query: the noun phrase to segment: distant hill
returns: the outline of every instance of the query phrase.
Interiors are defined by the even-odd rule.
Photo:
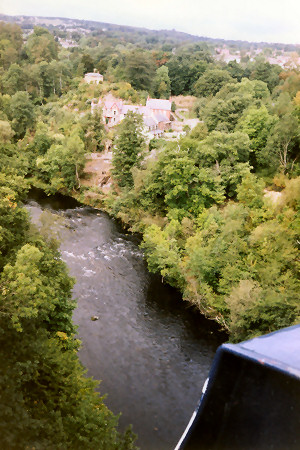
[[[104,22],[56,17],[25,16],[21,15],[13,16],[0,14],[0,21],[15,23],[19,25],[24,30],[29,30],[36,26],[42,26],[49,29],[58,29],[67,31],[71,29],[75,29],[82,32],[90,33],[94,32],[126,34],[136,33],[146,35],[148,39],[170,39],[179,42],[205,42],[210,43],[216,46],[224,45],[231,46],[235,46],[239,48],[260,48],[269,47],[275,49],[283,50],[287,52],[295,51],[299,51],[300,46],[298,45],[276,43],[258,42],[252,42],[237,40],[228,40],[216,38],[211,38],[203,36],[197,36],[174,30],[152,30],[145,28],[113,24]]]

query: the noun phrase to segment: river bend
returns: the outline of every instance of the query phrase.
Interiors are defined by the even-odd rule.
[[[60,237],[62,258],[68,266],[70,273],[77,280],[73,292],[78,304],[72,318],[78,326],[78,334],[83,344],[78,356],[88,370],[88,375],[101,380],[99,391],[107,394],[105,402],[116,415],[121,411],[120,426],[124,428],[131,423],[138,436],[137,445],[143,450],[171,450],[179,439],[200,397],[203,384],[208,374],[216,348],[225,337],[218,333],[215,325],[191,310],[176,291],[162,283],[160,277],[149,274],[136,237],[125,233],[117,223],[106,214],[89,207],[81,206],[71,199],[58,196],[49,198],[38,192],[32,192],[26,206],[34,222],[56,229]],[[100,318],[95,321],[91,320],[92,315]]]

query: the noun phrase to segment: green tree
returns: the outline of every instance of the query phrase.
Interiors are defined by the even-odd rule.
[[[18,331],[23,331],[22,326],[22,321],[27,320],[36,319],[39,315],[43,321],[47,319],[52,307],[50,294],[49,290],[50,286],[45,285],[45,280],[40,275],[38,267],[42,254],[37,248],[26,243],[17,253],[15,264],[13,266],[9,264],[5,266],[2,275],[1,283],[4,294],[3,303],[1,310],[1,314],[5,314],[9,316],[13,326]]]
[[[251,107],[245,111],[245,112],[238,122],[237,129],[240,130],[248,135],[250,139],[250,161],[252,166],[257,170],[258,164],[258,159],[262,164],[263,160],[260,155],[267,143],[270,132],[276,121],[276,117],[270,115],[266,107],[263,105],[259,108]]]
[[[14,131],[13,131],[9,122],[7,121],[0,120],[0,142],[2,142],[6,143],[10,141],[14,135]]]
[[[297,92],[299,92],[300,90],[300,74],[296,71],[292,70],[294,71],[282,72],[279,76],[280,79],[283,80],[283,84],[277,87],[283,92],[288,92],[292,98],[293,97],[296,96]]]
[[[173,55],[166,64],[169,70],[169,75],[171,83],[171,90],[173,95],[190,94],[192,93],[192,89],[194,84],[202,74],[206,71],[208,64],[213,61],[209,52],[205,48],[200,48],[199,44],[181,47],[180,49],[176,49],[176,55]]]
[[[0,225],[0,270],[2,270],[3,266],[22,242],[25,234],[28,229],[27,215],[26,211],[19,206],[20,201],[24,199],[27,191],[27,186],[23,178],[14,174],[10,176],[0,173]]]
[[[234,60],[235,61],[231,61],[227,64],[226,69],[228,71],[232,78],[233,78],[240,82],[245,76],[245,69],[239,64]]]
[[[63,144],[53,144],[43,157],[37,157],[37,167],[43,174],[44,180],[50,184],[50,186],[56,190],[63,188],[72,189],[76,187],[80,187],[80,176],[85,164],[85,153],[84,144],[77,131],[75,129],[69,137],[68,136]]]
[[[145,139],[143,133],[143,119],[140,114],[129,112],[120,125],[118,135],[113,150],[113,157],[112,159],[113,169],[112,173],[114,178],[120,187],[133,187],[133,180],[132,169],[135,167],[139,167],[142,160],[145,142]]]
[[[11,98],[9,95],[5,94],[4,95],[0,94],[0,114],[1,120],[7,121],[10,117],[10,112]]]
[[[198,164],[211,169],[215,176],[219,176],[225,189],[227,196],[231,197],[235,197],[237,187],[241,181],[242,177],[249,173],[250,167],[248,162],[249,158],[249,152],[250,142],[248,136],[244,133],[239,132],[229,133],[214,131],[205,139],[200,142],[198,148]]]
[[[29,165],[29,161],[27,149],[29,147],[26,147],[26,152],[22,151],[24,150],[14,143],[6,142],[2,142],[0,137],[0,172],[4,173],[8,176],[14,177],[19,176],[26,176],[28,172]],[[1,128],[1,122],[0,125]]]
[[[147,52],[140,50],[133,50],[126,56],[125,65],[125,74],[127,79],[133,87],[134,89],[141,90],[150,90],[152,85],[155,74],[155,64],[152,56]]]
[[[49,63],[45,61],[42,61],[37,64],[37,67],[39,79],[39,87],[41,99],[41,103],[43,103],[46,98],[55,93],[55,76],[51,67]]]
[[[1,408],[0,443],[2,448],[13,448],[19,450],[26,448],[51,448],[78,449],[83,447],[89,450],[97,448],[116,450],[130,450],[134,449],[132,432],[128,431],[123,435],[116,430],[118,419],[105,405],[102,398],[95,392],[96,382],[86,376],[74,349],[69,350],[66,348],[69,340],[65,333],[61,332],[53,336],[49,335],[41,328],[36,329],[28,323],[22,334],[6,327],[2,318],[1,323],[0,354],[2,363],[0,367],[0,383],[5,389],[0,401]]]
[[[276,291],[271,287],[263,288],[258,282],[251,280],[241,280],[237,287],[233,287],[232,291],[225,301],[230,308],[230,323],[231,339],[238,341],[257,336],[263,333],[268,333],[290,325],[294,323],[297,316],[297,309],[295,301],[295,294],[293,300],[287,297],[286,293]]]
[[[36,127],[36,131],[32,144],[31,144],[35,151],[37,153],[40,155],[44,155],[49,149],[50,147],[53,143],[53,138],[51,138],[47,125],[42,122],[38,122]]]
[[[64,59],[59,61],[52,60],[49,65],[49,75],[52,81],[51,90],[54,95],[62,95],[66,90],[69,86],[71,81],[72,75],[72,71],[73,69],[72,64],[68,59]]]
[[[145,254],[150,272],[160,273],[165,280],[172,286],[179,288],[184,286],[184,280],[181,273],[180,266],[180,251],[177,240],[172,234],[171,229],[173,228],[175,220],[162,230],[156,225],[152,225],[147,228],[143,236],[142,248]]]
[[[204,73],[196,82],[194,85],[194,92],[196,96],[201,97],[207,97],[211,95],[215,95],[224,85],[234,80],[227,71],[219,69],[207,69]]]
[[[210,168],[205,168],[199,164],[197,157],[197,142],[189,139],[183,139],[178,143],[173,143],[168,145],[164,150],[160,151],[157,161],[149,163],[148,169],[144,171],[142,185],[139,190],[140,201],[144,208],[150,210],[170,215],[180,220],[184,217],[192,217],[196,216],[206,207],[208,207],[215,203],[222,203],[224,199],[224,192],[219,175],[214,173]]]
[[[7,70],[11,64],[16,63],[20,55],[20,51],[23,43],[22,34],[21,28],[17,25],[8,23],[0,22],[0,66],[2,66]]]
[[[264,82],[260,80],[250,80],[246,78],[242,78],[241,83],[239,83],[234,86],[234,90],[238,93],[245,94],[249,94],[255,99],[268,100],[270,97],[270,93],[268,88],[267,83]]]
[[[44,28],[40,27],[34,27],[34,33],[30,35],[27,41],[26,47],[26,51],[30,61],[31,62],[36,64],[42,62],[42,61],[49,62],[53,59],[57,59],[57,53],[58,47],[53,36],[49,31]]]
[[[252,70],[250,78],[254,80],[259,80],[265,82],[268,86],[271,93],[273,90],[280,82],[279,74],[282,72],[282,68],[278,65],[270,64],[269,62],[265,62],[260,60],[256,60],[254,64],[253,70]]]
[[[299,138],[300,134],[299,121],[293,114],[288,113],[283,116],[280,119],[273,128],[268,138],[267,144],[263,152],[261,152],[259,161],[261,165],[272,167],[273,165],[273,170],[280,169],[285,173],[293,168],[293,162],[295,162],[299,155]]]
[[[81,58],[81,64],[83,64],[83,67],[84,73],[89,73],[94,71],[95,63],[92,57],[88,54],[83,54]]]
[[[262,180],[258,180],[254,174],[248,173],[242,180],[241,184],[237,188],[237,197],[238,201],[252,209],[257,208],[261,208],[263,205],[263,193],[264,183]]]
[[[201,116],[210,131],[218,129],[219,130],[224,130],[233,131],[244,112],[248,107],[261,106],[261,102],[269,99],[270,95],[266,84],[260,81],[251,81],[245,78],[239,83],[228,83],[221,88],[214,98],[213,98],[205,104],[201,114]]]
[[[14,95],[18,91],[25,91],[27,86],[27,79],[26,72],[23,67],[15,63],[13,63],[5,73],[2,80],[3,84],[3,88],[5,92],[10,95]]]
[[[31,101],[27,92],[22,92],[20,91],[13,95],[11,99],[10,110],[10,117],[12,120],[12,127],[15,133],[15,139],[22,139],[24,136],[27,130],[33,127],[35,123],[35,112],[33,103]]]
[[[245,190],[251,179],[245,179],[244,185],[238,194],[245,205],[229,204],[220,211],[214,207],[204,212],[198,219],[198,229],[195,235],[188,239],[183,257],[185,277],[187,281],[184,295],[196,304],[202,312],[213,318],[230,331],[233,340],[245,339],[296,323],[299,317],[300,308],[297,293],[299,282],[297,278],[297,252],[294,227],[297,222],[297,213],[283,204],[280,210],[282,215],[278,217],[278,210],[273,212],[260,209],[261,201],[260,187],[256,181],[256,188],[247,194]]]
[[[92,152],[99,152],[103,151],[104,147],[105,128],[103,123],[102,114],[101,110],[97,109],[91,114],[87,114],[82,118],[80,123],[84,131],[84,138],[86,150]]]
[[[203,122],[199,122],[192,130],[189,134],[189,136],[192,140],[193,139],[200,141],[204,139],[208,136],[208,131],[207,127]]]
[[[218,210],[215,206],[205,211],[199,216],[197,233],[186,241],[184,269],[185,277],[189,282],[184,293],[185,297],[189,298],[197,305],[201,312],[209,316],[228,329],[228,309],[223,297],[232,284],[242,278],[247,277],[247,268],[243,263],[243,256],[248,244],[244,241],[245,231],[244,227],[247,219],[247,214],[243,206],[229,204],[222,210]]]
[[[163,65],[156,70],[156,75],[154,79],[154,85],[153,89],[154,93],[154,96],[158,98],[169,98],[171,90],[170,89],[170,79],[168,73],[168,67]]]

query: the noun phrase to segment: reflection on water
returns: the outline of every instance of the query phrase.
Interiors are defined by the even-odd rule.
[[[138,444],[142,450],[166,450],[174,448],[188,421],[200,397],[202,386],[208,374],[214,353],[222,338],[214,325],[189,309],[175,290],[161,283],[161,278],[148,273],[136,236],[124,234],[116,222],[103,213],[88,207],[81,207],[75,202],[63,197],[47,198],[34,196],[28,202],[27,207],[32,216],[32,220],[37,223],[43,210],[47,210],[56,221],[57,232],[60,236],[62,259],[67,263],[71,275],[76,277],[77,282],[74,288],[74,296],[79,302],[73,315],[82,344],[79,354],[81,360],[88,369],[88,374],[102,381],[100,387],[101,394],[107,393],[106,404],[116,413],[123,412],[120,421],[122,428],[132,422],[134,431],[139,435]],[[100,317],[98,321],[90,321],[93,315]]]

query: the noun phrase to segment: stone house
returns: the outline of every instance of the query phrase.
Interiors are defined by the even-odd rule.
[[[171,103],[169,100],[153,99],[148,98],[147,101],[146,106],[140,105],[128,105],[123,103],[123,100],[114,98],[110,93],[105,99],[99,99],[98,104],[93,100],[91,105],[92,113],[96,107],[101,107],[103,112],[103,118],[104,122],[108,127],[112,127],[120,123],[125,118],[129,111],[135,112],[142,115],[144,123],[144,132],[151,138],[162,135],[165,129],[170,128],[170,123]]]
[[[103,75],[102,75],[94,70],[94,72],[90,73],[86,73],[84,77],[84,80],[86,83],[99,84],[99,82],[103,82]]]
[[[120,123],[122,119],[121,116],[123,105],[123,101],[120,99],[116,99],[112,98],[107,100],[102,103],[100,100],[98,103],[101,107],[102,105],[104,123],[110,127],[114,126]]]

